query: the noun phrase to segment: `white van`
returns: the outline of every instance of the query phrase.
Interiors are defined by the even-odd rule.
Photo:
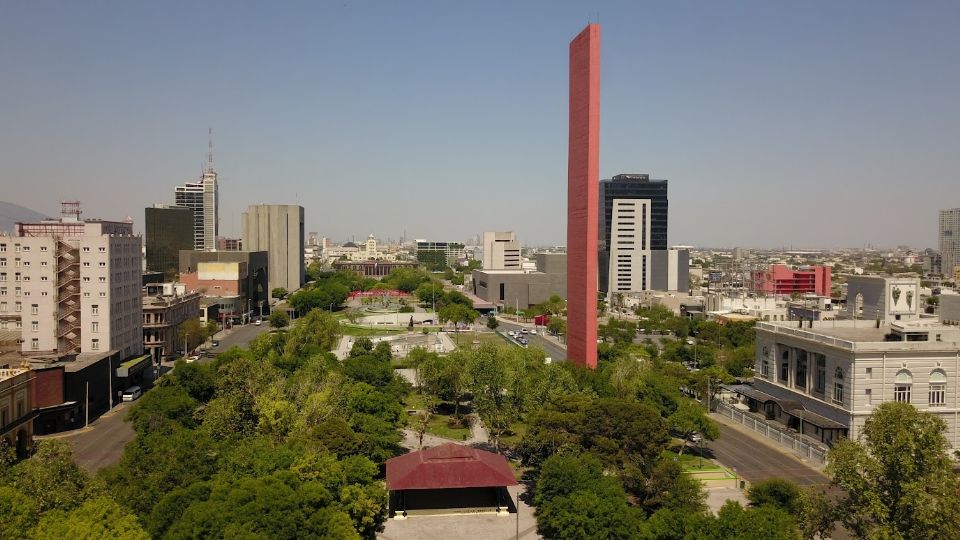
[[[142,389],[138,386],[132,386],[122,392],[121,397],[122,401],[126,402],[130,401],[134,401],[139,398],[142,394]]]

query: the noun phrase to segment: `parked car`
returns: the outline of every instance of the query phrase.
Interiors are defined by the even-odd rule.
[[[703,441],[703,439],[702,435],[696,432],[695,432],[690,435],[690,442],[695,443],[693,444],[698,444]]]
[[[260,319],[256,319],[254,323],[255,326],[259,326],[262,325],[262,320]]]
[[[122,401],[126,402],[130,401],[134,401],[139,398],[142,394],[142,389],[138,386],[133,386],[121,392],[121,397]]]
[[[220,344],[220,342],[215,340],[213,341],[212,342],[211,347],[218,347]]]
[[[528,330],[526,328],[522,328],[521,331],[522,334],[524,334],[528,333]]]
[[[537,335],[537,331],[535,329],[531,329],[529,332],[530,335]]]

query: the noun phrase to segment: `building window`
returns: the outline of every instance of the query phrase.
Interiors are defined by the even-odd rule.
[[[35,315],[38,314],[38,304],[31,304],[31,314]]]
[[[34,332],[39,332],[39,325],[38,321],[31,321],[31,331]]]
[[[99,313],[99,305],[92,305],[91,308],[91,314],[94,315],[98,315]]]
[[[929,397],[929,407],[940,407],[945,406],[946,388],[946,384],[947,380],[944,372],[938,369],[933,371],[930,376]]]
[[[763,356],[761,363],[761,377],[769,379],[770,377],[770,364],[768,356]]]
[[[18,313],[22,312],[22,303],[18,301],[15,304],[15,312],[19,312]]]
[[[912,374],[906,369],[898,371],[894,381],[894,400],[900,402],[911,403]]]
[[[837,404],[842,404],[844,395],[844,376],[841,368],[837,367],[835,371],[834,379],[833,398],[833,402]]]
[[[99,331],[99,323],[97,322],[92,322],[91,325],[91,332],[94,333],[98,333]]]
[[[796,365],[795,374],[795,384],[796,388],[807,389],[807,366],[808,352],[800,349]]]
[[[99,350],[99,339],[95,338],[91,340],[91,349],[94,350]]]
[[[779,379],[780,382],[787,382],[789,377],[789,356],[790,354],[789,349],[784,349],[781,356]]]
[[[46,267],[48,266],[48,262],[46,261],[41,261],[40,266],[42,267]]]
[[[826,360],[825,355],[817,354],[815,355],[816,361],[816,371],[815,392],[822,394],[825,392],[826,376]]]
[[[47,252],[48,250],[47,246],[41,246],[40,249],[41,252]]]
[[[872,405],[872,389],[868,388],[865,391],[866,398],[866,402],[867,406]]]
[[[106,293],[104,292],[100,292],[99,295],[101,297],[106,297]]]
[[[90,248],[88,247],[84,247],[82,248],[83,252],[89,252],[90,250]]]
[[[91,263],[89,262],[83,262],[82,266],[85,267],[90,267],[91,265]]]
[[[107,251],[105,247],[100,247],[99,246],[98,251],[102,253]]]
[[[32,338],[31,341],[31,350],[39,350],[39,339],[37,338]]]
[[[106,282],[106,277],[101,276],[100,278],[99,276],[99,282],[104,283]]]

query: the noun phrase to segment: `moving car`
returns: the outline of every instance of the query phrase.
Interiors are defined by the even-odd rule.
[[[134,401],[139,398],[142,394],[142,389],[138,386],[133,386],[121,392],[121,397],[122,401],[126,402],[130,401]]]

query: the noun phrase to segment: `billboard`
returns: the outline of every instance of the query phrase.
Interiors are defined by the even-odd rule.
[[[903,314],[913,314],[918,313],[919,293],[919,282],[915,279],[907,279],[903,280],[891,280],[888,282],[887,301],[887,312],[894,315]]]

